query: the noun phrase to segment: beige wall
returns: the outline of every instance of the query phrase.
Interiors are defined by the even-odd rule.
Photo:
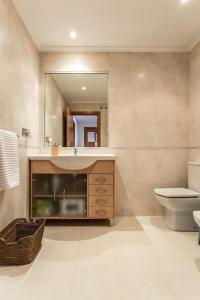
[[[17,217],[22,217],[26,215],[27,209],[28,183],[27,152],[36,151],[39,146],[41,146],[43,132],[42,117],[42,113],[43,109],[39,100],[39,86],[40,82],[39,69],[39,56],[37,50],[17,14],[11,0],[0,0],[0,66],[1,70],[0,75],[0,128],[15,132],[21,135],[21,128],[25,127],[31,130],[32,138],[26,139],[20,137],[19,141],[20,145],[20,162],[21,182],[20,186],[4,192],[0,192],[0,229],[4,226],[11,220]]]
[[[161,213],[160,206],[154,201],[153,192],[154,187],[187,186],[188,134],[189,83],[189,54],[131,53],[86,53],[82,54],[74,53],[41,53],[42,72],[109,72],[109,145],[118,157],[116,165],[116,208],[118,214],[152,215]]]
[[[47,74],[46,76],[45,85],[46,83],[45,90],[45,136],[52,138],[53,143],[55,142],[58,144],[63,145],[63,113],[65,109],[66,103],[62,93],[60,89],[54,79],[51,75]]]
[[[190,133],[190,139],[189,144],[191,148],[190,149],[190,160],[200,160],[200,43],[191,51],[190,56],[190,119],[189,123]]]
[[[76,103],[76,104],[71,103],[70,106],[70,110],[73,111],[100,111],[101,113],[101,147],[107,147],[108,145],[108,111],[109,110],[105,109],[105,103],[97,103],[91,104],[87,103],[81,104]],[[100,108],[103,107],[102,109]]]
[[[161,211],[152,194],[155,187],[170,186],[187,186],[188,138],[189,80],[189,58],[188,54],[130,53],[87,53],[83,54],[57,53],[41,53],[42,72],[81,72],[109,72],[109,145],[118,157],[116,164],[116,209],[118,214],[152,215],[161,213]],[[38,147],[43,145],[44,101],[40,101],[39,88],[40,81],[38,52],[13,7],[11,0],[0,0],[0,63],[1,67],[0,80],[0,128],[21,133],[21,127],[29,128],[33,134],[31,139],[20,138],[21,176],[21,186],[0,194],[0,227],[4,226],[10,220],[16,217],[26,215],[27,203],[28,196],[27,191],[28,184],[27,153],[37,151]],[[190,72],[192,81],[191,86],[191,116],[195,115],[195,128],[189,128],[193,134],[190,140],[190,145],[199,146],[198,133],[198,93],[198,55],[192,54]]]

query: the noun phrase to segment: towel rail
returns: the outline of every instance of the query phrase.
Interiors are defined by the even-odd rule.
[[[31,131],[30,130],[26,128],[22,128],[22,136],[27,138],[31,137]],[[16,134],[19,139],[20,137],[20,135],[18,134]]]

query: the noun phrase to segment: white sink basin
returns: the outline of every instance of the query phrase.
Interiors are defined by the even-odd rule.
[[[106,153],[107,154],[97,153],[94,154],[90,153],[83,153],[75,155],[71,153],[68,153],[64,154],[60,154],[56,156],[53,156],[49,154],[44,154],[34,155],[29,157],[30,160],[47,160],[51,161],[51,163],[60,168],[70,170],[79,170],[87,168],[94,164],[96,161],[101,160],[115,160],[116,156],[115,155]]]

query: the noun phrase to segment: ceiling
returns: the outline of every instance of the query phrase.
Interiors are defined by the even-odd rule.
[[[107,82],[107,74],[65,74],[60,73],[58,74],[51,74],[61,90],[68,104],[69,103],[107,103],[107,89],[108,91]],[[81,89],[84,87],[86,88],[85,90]]]
[[[200,0],[83,0],[13,0],[16,7],[30,33],[38,47],[42,51],[55,51],[59,50],[72,51],[158,51],[187,51],[197,43],[200,39]],[[69,34],[73,29],[78,34],[76,39],[70,38]]]
[[[91,115],[76,115],[75,117],[78,123],[82,125],[86,124],[87,126],[92,127],[97,127],[97,116]]]

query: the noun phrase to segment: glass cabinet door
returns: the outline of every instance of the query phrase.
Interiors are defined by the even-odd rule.
[[[32,179],[32,217],[42,217],[46,218],[57,217],[82,217],[86,216],[87,208],[87,174],[33,174]]]

